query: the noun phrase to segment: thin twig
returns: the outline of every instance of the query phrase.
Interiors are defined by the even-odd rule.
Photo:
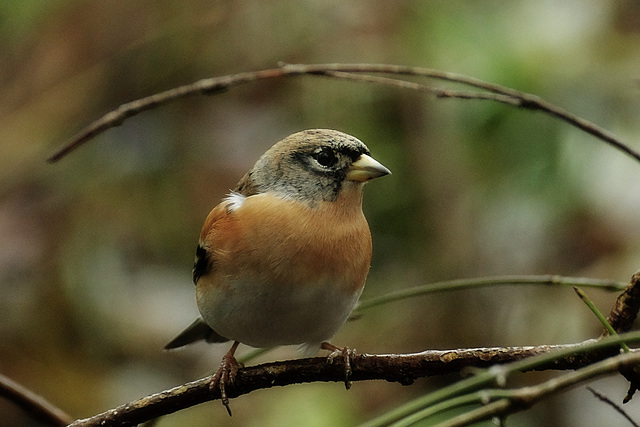
[[[595,378],[614,373],[619,370],[627,368],[640,362],[640,353],[626,353],[593,364],[580,369],[549,380],[537,385],[511,390],[498,392],[499,399],[484,406],[460,415],[437,425],[439,427],[463,427],[498,416],[503,416],[529,408],[550,395],[565,391]]]
[[[33,419],[46,425],[55,426],[65,426],[72,422],[73,418],[60,409],[56,407],[42,397],[22,386],[4,375],[0,375],[0,396],[5,398],[19,407]]]
[[[560,287],[565,286],[579,286],[595,288],[608,291],[619,291],[625,288],[624,283],[607,280],[551,275],[511,275],[505,276],[483,277],[436,282],[391,292],[380,296],[366,299],[360,302],[354,312],[353,317],[359,316],[363,310],[379,306],[390,302],[402,300],[431,293],[500,285],[536,285]]]
[[[640,427],[640,425],[633,420],[621,407],[611,400],[606,396],[600,393],[591,387],[587,386],[587,390],[591,392],[595,397],[612,407],[624,417],[635,427]]]
[[[313,75],[318,75],[335,78],[360,82],[375,83],[405,89],[419,91],[431,94],[439,98],[451,98],[464,99],[489,100],[513,106],[518,106],[522,103],[518,99],[511,96],[498,93],[471,91],[454,91],[446,89],[430,87],[420,83],[392,78],[367,75],[357,74],[350,72],[327,71],[323,73],[313,73]]]
[[[606,332],[610,335],[617,335],[617,333],[613,327],[597,307],[590,299],[586,294],[586,293],[576,286],[572,287],[576,293],[585,304],[598,319],[604,327]],[[630,350],[626,343],[622,342],[620,346],[623,351],[627,353],[631,351]]]
[[[55,162],[81,145],[110,128],[121,125],[125,120],[144,111],[155,108],[175,100],[201,94],[214,94],[242,84],[268,79],[302,75],[318,75],[332,78],[353,80],[388,85],[431,93],[438,97],[449,98],[486,100],[503,103],[523,108],[539,111],[563,121],[590,134],[640,161],[640,154],[605,129],[546,101],[537,96],[463,75],[424,68],[384,64],[283,64],[279,67],[252,72],[247,72],[200,80],[194,83],[182,86],[124,104],[93,122],[79,132],[49,158],[49,162]],[[367,75],[372,73],[431,78],[468,86],[481,90],[477,92],[460,91],[439,89],[398,79],[373,76]]]

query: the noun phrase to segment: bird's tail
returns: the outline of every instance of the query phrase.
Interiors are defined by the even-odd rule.
[[[220,343],[229,341],[229,339],[223,337],[217,333],[202,320],[202,318],[199,318],[185,329],[177,336],[167,344],[164,347],[165,350],[175,349],[201,340],[211,343]]]

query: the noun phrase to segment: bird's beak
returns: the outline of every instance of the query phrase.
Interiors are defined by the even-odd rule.
[[[383,165],[371,157],[363,153],[349,168],[347,172],[346,179],[356,181],[365,182],[391,173],[391,171]]]

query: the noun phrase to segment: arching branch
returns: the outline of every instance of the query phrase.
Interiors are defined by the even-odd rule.
[[[125,120],[142,112],[159,107],[175,100],[201,94],[214,94],[247,83],[270,79],[304,75],[311,75],[388,85],[401,88],[426,92],[440,98],[474,99],[492,101],[541,112],[563,121],[599,139],[632,157],[640,162],[640,154],[604,128],[571,113],[534,95],[459,74],[424,68],[384,64],[281,64],[279,67],[252,72],[246,72],[201,80],[124,104],[88,125],[68,141],[64,146],[48,158],[49,162],[55,162],[78,147],[110,128],[121,125]],[[381,74],[430,78],[460,84],[474,88],[474,91],[462,91],[438,88],[396,78],[373,76],[369,74]]]
[[[12,380],[4,375],[0,375],[0,396],[12,402],[28,414],[33,419],[46,425],[57,426],[65,426],[73,421],[71,417],[60,409],[49,403],[46,399]]]

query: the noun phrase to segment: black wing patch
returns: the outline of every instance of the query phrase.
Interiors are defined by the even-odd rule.
[[[211,271],[211,265],[208,252],[201,243],[197,246],[195,260],[193,270],[193,280],[194,284],[197,284],[199,278],[207,274]]]

